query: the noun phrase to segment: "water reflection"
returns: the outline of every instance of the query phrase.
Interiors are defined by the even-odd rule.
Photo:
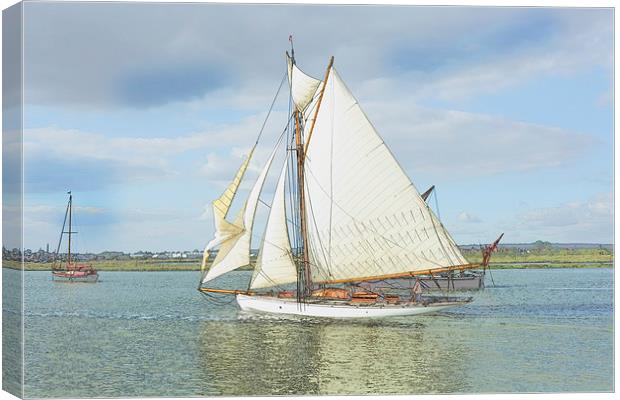
[[[199,338],[200,356],[205,381],[210,387],[204,392],[216,392],[226,395],[344,394],[401,393],[451,393],[467,391],[466,367],[472,348],[461,346],[450,349],[445,349],[445,339],[437,340],[435,333],[423,323],[404,320],[340,321],[241,316],[237,321],[203,321]]]

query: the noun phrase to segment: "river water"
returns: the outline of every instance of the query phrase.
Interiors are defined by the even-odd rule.
[[[198,272],[102,272],[98,284],[53,283],[48,272],[25,272],[25,397],[105,397],[305,394],[375,394],[613,391],[613,269],[531,269],[493,271],[494,288],[487,274],[487,289],[475,294],[473,303],[434,315],[373,320],[339,321],[255,315],[240,312],[234,303],[214,305],[196,291]],[[233,272],[221,284],[244,287],[251,273]],[[5,279],[18,272],[4,269]]]

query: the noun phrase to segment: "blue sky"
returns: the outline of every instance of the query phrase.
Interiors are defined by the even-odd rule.
[[[24,122],[26,247],[35,249],[57,241],[68,188],[75,194],[79,251],[125,250],[202,249],[214,231],[208,203],[219,195],[255,139],[285,69],[284,55],[290,33],[294,36],[299,67],[320,78],[330,55],[334,55],[336,68],[420,191],[435,183],[441,219],[459,244],[485,243],[505,231],[505,242],[613,242],[613,51],[613,14],[611,9],[330,6],[110,3],[33,3],[25,3],[25,103]],[[255,170],[286,121],[286,96],[281,96],[269,121],[255,165]]]

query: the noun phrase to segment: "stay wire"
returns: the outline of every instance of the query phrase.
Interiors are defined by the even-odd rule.
[[[259,141],[262,135],[267,122],[270,115],[272,111],[279,94],[282,87],[287,76],[287,73],[285,73],[278,87],[276,94],[273,99],[267,114],[264,120],[255,143],[255,146]]]

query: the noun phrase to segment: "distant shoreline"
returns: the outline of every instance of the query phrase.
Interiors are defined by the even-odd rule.
[[[576,249],[559,249],[543,246],[533,249],[501,249],[493,254],[490,265],[490,269],[567,268],[612,268],[614,260],[613,251],[604,248]],[[108,259],[88,261],[76,261],[80,264],[90,265],[98,271],[154,272],[161,271],[194,271],[199,272],[201,267],[201,259],[189,259],[181,260],[172,258],[170,259]],[[25,261],[23,270],[30,271],[51,271],[53,262],[43,262]],[[482,262],[482,255],[478,248],[474,250],[463,250],[463,255],[468,262],[478,264]],[[3,267],[19,270],[23,268],[19,260],[3,259]],[[238,269],[240,270],[253,270],[256,262],[256,256],[252,255],[247,266]],[[211,256],[206,265],[210,266],[215,256]]]
[[[490,263],[490,270],[521,269],[584,269],[607,268],[613,268],[613,262],[520,262],[502,262],[498,263]],[[140,268],[125,266],[95,266],[99,272],[173,272],[177,271],[184,272],[191,271],[200,272],[200,268],[193,266],[181,266],[172,268],[168,267],[159,268],[153,264],[146,267]],[[52,269],[42,266],[38,267],[27,266],[23,271],[49,271]],[[19,265],[6,265],[3,263],[2,267],[14,270],[22,270]],[[253,268],[244,267],[237,270],[251,271]]]

